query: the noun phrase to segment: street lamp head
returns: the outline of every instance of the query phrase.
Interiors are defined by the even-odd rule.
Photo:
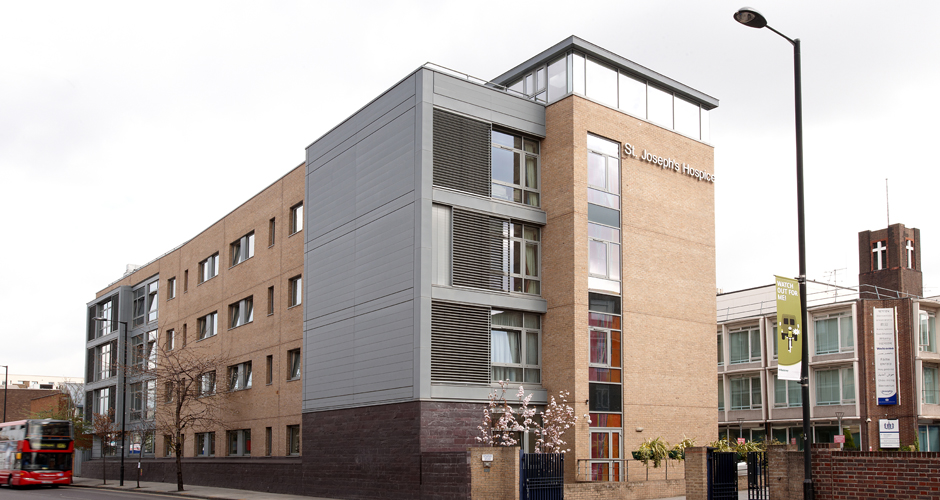
[[[754,9],[749,7],[743,7],[736,12],[733,16],[736,21],[746,26],[759,29],[766,26],[767,22],[763,15]]]

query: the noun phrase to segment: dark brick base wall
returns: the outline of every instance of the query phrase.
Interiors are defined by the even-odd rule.
[[[347,499],[469,499],[469,469],[466,452],[468,447],[474,445],[473,433],[482,416],[482,405],[443,403],[413,402],[321,412],[304,413],[302,442],[305,495]]]
[[[285,494],[303,494],[301,460],[297,458],[188,458],[183,460],[183,485],[197,485],[240,489]],[[144,459],[141,464],[141,480],[170,483],[177,483],[175,459]],[[99,459],[82,463],[82,477],[98,479],[102,478],[103,461]],[[118,484],[120,473],[120,460],[110,458],[106,461],[108,482]],[[125,484],[137,482],[137,458],[125,461]]]

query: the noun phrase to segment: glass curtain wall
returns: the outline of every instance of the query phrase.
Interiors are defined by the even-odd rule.
[[[710,141],[710,123],[708,110],[671,90],[655,86],[639,75],[632,74],[589,56],[572,51],[532,70],[506,89],[511,93],[538,102],[550,104],[574,92],[610,107],[702,141]]]

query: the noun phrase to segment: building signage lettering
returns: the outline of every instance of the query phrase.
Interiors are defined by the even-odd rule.
[[[804,338],[802,324],[802,314],[800,290],[798,281],[793,279],[775,276],[776,290],[777,324],[778,334],[774,340],[777,344],[778,358],[778,380],[798,381],[801,379],[802,361],[802,355],[804,344]]]
[[[624,143],[623,150],[624,157],[629,157],[657,165],[664,169],[670,169],[684,174],[694,178],[708,182],[714,183],[716,179],[716,175],[694,168],[687,164],[671,158],[667,158],[656,155],[644,149],[641,155],[637,156],[637,150],[632,144]]]
[[[873,308],[875,360],[876,392],[878,405],[898,405],[898,400],[896,362],[895,331],[894,309],[890,308]]]

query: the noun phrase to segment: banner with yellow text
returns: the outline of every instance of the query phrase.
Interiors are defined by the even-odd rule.
[[[804,329],[801,323],[801,299],[797,280],[775,276],[775,283],[777,311],[777,334],[776,338],[778,355],[778,379],[785,380],[799,381],[801,373],[802,351],[804,343]]]

